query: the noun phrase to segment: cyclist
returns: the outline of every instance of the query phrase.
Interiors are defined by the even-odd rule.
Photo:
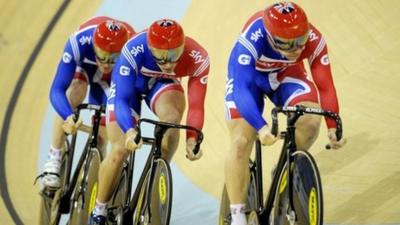
[[[124,161],[130,151],[134,150],[139,146],[133,141],[136,136],[135,126],[141,112],[141,101],[144,100],[151,110],[158,116],[161,121],[175,123],[180,123],[185,109],[185,101],[184,90],[180,82],[183,77],[188,76],[188,85],[187,89],[188,103],[187,124],[201,130],[204,119],[204,106],[209,68],[209,58],[207,52],[193,39],[184,35],[183,29],[176,21],[169,19],[161,19],[152,23],[148,29],[136,35],[123,47],[121,56],[118,61],[112,75],[111,91],[107,105],[107,132],[112,145],[111,153],[102,161],[99,172],[99,184],[96,204],[89,224],[105,224],[106,218],[106,204],[110,197],[117,175],[121,169]],[[166,133],[162,146],[162,157],[170,162],[177,148],[179,140],[179,131],[172,129]],[[195,132],[189,130],[186,134],[186,145],[187,159],[196,160],[200,158],[202,153],[194,154],[193,150],[195,146],[197,137]]]
[[[289,106],[299,104],[311,107],[321,107],[338,113],[339,109],[337,97],[332,77],[326,44],[320,32],[309,22],[305,13],[298,5],[292,2],[284,1],[272,5],[263,10],[256,13],[248,19],[230,55],[225,99],[227,122],[230,133],[230,151],[227,156],[225,164],[225,181],[228,195],[231,203],[232,225],[242,225],[247,224],[244,210],[249,178],[248,163],[253,143],[258,136],[263,145],[271,145],[278,139],[272,135],[269,126],[262,116],[264,105],[264,96],[267,96],[276,106]],[[308,150],[318,136],[321,118],[314,115],[307,115],[300,118],[296,125],[296,143],[299,149]],[[338,142],[335,133],[335,121],[327,118],[328,135],[332,148],[337,149],[345,145],[345,138]],[[312,80],[308,78],[303,62],[306,58],[311,69]]]
[[[76,107],[84,100],[87,90],[87,86],[90,86],[89,97],[89,102],[93,104],[106,104],[109,88],[111,71],[123,45],[134,32],[133,28],[129,24],[107,17],[95,17],[83,23],[76,32],[71,35],[65,46],[63,54],[58,66],[50,91],[50,100],[52,105],[58,114],[54,120],[53,137],[48,155],[48,159],[44,166],[42,181],[44,187],[55,188],[60,188],[60,182],[59,173],[61,162],[61,151],[65,138],[64,132],[74,134],[82,122],[81,120],[75,121],[73,110]],[[99,134],[100,138],[100,146],[105,147],[106,139],[105,129],[101,128]],[[105,122],[105,118],[102,123],[104,128]]]

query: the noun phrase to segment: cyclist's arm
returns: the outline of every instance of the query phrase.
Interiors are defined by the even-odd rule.
[[[320,102],[322,109],[329,110],[334,112],[339,113],[338,99],[337,98],[336,91],[333,80],[329,60],[327,48],[325,43],[321,37],[320,43],[323,47],[315,56],[312,61],[310,65],[312,75],[320,96]],[[334,120],[327,117],[325,119],[328,128],[335,128],[336,124]]]
[[[248,49],[241,47],[238,43],[235,48],[238,48],[236,52],[231,57],[229,64],[229,73],[232,73],[233,77],[233,98],[235,102],[237,109],[243,118],[258,131],[268,123],[265,120],[262,116],[262,110],[260,111],[254,98],[252,92],[251,87],[253,84],[255,76],[265,76],[265,74],[258,74],[262,72],[260,72],[255,69],[255,59]]]
[[[189,78],[188,85],[188,104],[189,104],[187,116],[187,125],[194,127],[201,130],[203,126],[204,120],[204,103],[206,94],[209,69],[209,58],[207,57],[203,64],[199,68],[198,74]],[[186,134],[188,139],[194,137],[192,138],[197,138],[196,132],[188,130]]]
[[[131,65],[126,56],[129,52],[125,45],[119,58],[113,70],[112,74],[112,78],[116,85],[115,108],[114,110],[116,117],[117,122],[125,134],[131,127],[132,129],[135,125],[132,116],[131,109],[129,103],[133,99],[137,98],[137,95],[134,89],[137,73],[136,68]],[[130,58],[134,61],[135,59]]]
[[[75,72],[77,64],[76,62],[79,60],[74,54],[71,45],[69,40],[65,46],[62,58],[59,63],[50,91],[50,100],[52,105],[56,111],[64,120],[74,112],[70,104],[66,95],[66,92],[69,86],[73,79]]]

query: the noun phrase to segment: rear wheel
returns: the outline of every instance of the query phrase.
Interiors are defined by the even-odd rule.
[[[55,225],[59,223],[60,218],[61,214],[59,209],[60,205],[61,198],[64,191],[65,185],[65,180],[67,166],[68,156],[67,150],[69,145],[67,139],[63,149],[63,153],[61,166],[60,170],[61,188],[57,189],[53,189],[45,188],[40,191],[41,198],[40,207],[39,220],[39,224],[44,225]]]
[[[102,158],[101,154],[97,148],[92,148],[88,155],[88,159],[86,160],[85,165],[81,168],[80,177],[76,185],[74,192],[74,196],[72,201],[71,206],[70,220],[69,225],[76,225],[87,224],[90,214],[94,208],[97,194],[98,182],[98,171]]]
[[[255,168],[251,168],[253,169],[250,169],[250,181],[249,185],[247,198],[246,203],[246,214],[248,214],[252,211],[256,212],[257,208],[257,202],[258,196],[256,180],[256,173]],[[224,186],[221,199],[219,217],[219,225],[230,225],[231,223],[230,203],[225,184]]]
[[[161,158],[156,160],[157,165],[155,175],[153,186],[150,192],[152,193],[150,206],[151,212],[151,218],[149,218],[149,203],[147,202],[148,196],[147,188],[149,176],[149,172],[146,176],[146,178],[141,188],[137,206],[135,210],[134,217],[134,224],[141,225],[148,224],[151,219],[151,224],[169,225],[172,205],[172,176],[170,167],[167,161]]]
[[[321,183],[319,172],[313,157],[307,152],[303,151],[297,151],[293,154],[294,160],[291,166],[293,186],[292,191],[293,201],[296,218],[296,224],[303,225],[323,225],[323,199]],[[285,165],[279,176],[279,185],[276,191],[275,197],[276,196],[273,213],[274,225],[290,224],[287,215],[287,210],[289,204],[287,182],[287,165]]]

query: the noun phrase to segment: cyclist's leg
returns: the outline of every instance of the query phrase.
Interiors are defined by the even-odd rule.
[[[107,115],[106,124],[106,131],[108,140],[111,142],[111,152],[107,155],[105,157],[100,165],[99,171],[98,184],[98,189],[96,201],[94,209],[91,218],[90,222],[98,220],[105,220],[107,211],[106,204],[110,199],[112,194],[113,189],[123,166],[124,161],[130,152],[125,148],[125,135],[122,130],[119,126],[116,120],[114,110],[114,98],[112,97],[107,101],[106,117]],[[136,101],[132,107],[134,112],[140,112],[140,100],[136,100]],[[137,117],[137,114],[131,116]]]
[[[226,115],[230,136],[230,150],[226,158],[225,165],[225,183],[230,202],[231,213],[232,219],[231,223],[236,225],[247,224],[246,217],[244,213],[246,198],[248,191],[248,187],[250,179],[249,160],[253,144],[254,144],[257,134],[255,128],[248,123],[241,115],[239,111],[244,111],[249,109],[239,109],[235,98],[236,92],[244,90],[237,88],[240,81],[233,76],[238,70],[233,70],[228,76],[227,87],[225,99]],[[257,86],[257,83],[264,84],[268,83],[267,79],[266,82],[255,82],[250,86],[248,91],[252,96],[257,105],[257,112],[252,112],[261,114],[264,107],[263,90],[264,87]],[[258,74],[255,78],[260,79],[265,78],[264,74]],[[255,71],[248,71],[253,73]]]
[[[156,82],[151,89],[146,99],[147,104],[151,107],[152,111],[158,116],[161,121],[178,124],[180,123],[185,109],[185,99],[183,89],[181,85],[177,81],[168,79],[164,79]],[[179,130],[175,129],[169,129],[166,133],[163,140],[162,147],[162,157],[169,162],[172,158],[178,146],[179,140]]]
[[[104,217],[100,219],[105,219],[107,215],[107,211],[106,204],[109,200],[111,196],[114,185],[122,168],[123,162],[129,153],[129,151],[125,149],[124,144],[125,140],[125,136],[116,121],[107,123],[107,130],[108,136],[112,146],[111,152],[104,159],[100,164],[98,180],[98,188],[96,201],[95,206],[93,212],[93,219],[97,217]]]
[[[289,67],[282,73],[278,75],[280,84],[276,91],[269,96],[275,105],[282,106],[305,105],[304,106],[320,108],[318,101],[318,94],[314,84],[309,80],[307,79],[305,70],[302,65],[297,65],[295,66]],[[300,117],[296,124],[296,142],[298,149],[308,150],[316,139],[318,135],[321,121],[321,116],[316,115],[307,114],[301,117]]]
[[[53,129],[52,140],[49,152],[48,153],[48,159],[44,166],[44,171],[47,175],[44,176],[42,182],[45,187],[59,188],[60,184],[60,178],[55,174],[59,174],[61,163],[61,153],[65,140],[65,136],[64,132],[62,128],[63,120],[59,115],[56,115],[54,120]],[[73,109],[82,102],[86,95],[87,86],[87,82],[83,80],[75,78],[68,89],[66,94],[70,104]]]
[[[111,143],[112,148],[110,153],[106,156],[101,164],[99,171],[99,186],[97,199],[101,202],[106,202],[110,199],[112,191],[117,175],[122,168],[123,162],[130,152],[124,147],[125,140],[125,136],[116,121],[110,121],[107,125],[106,129]]]
[[[239,118],[240,119],[235,119],[228,122],[228,128],[230,132],[230,150],[226,158],[225,165],[225,183],[230,202],[232,216],[232,220],[245,220],[244,213],[247,191],[250,178],[249,167],[248,169],[249,159],[253,144],[256,138],[256,130],[243,119]],[[236,215],[240,218],[235,218]]]
[[[321,117],[317,115],[314,115],[308,114],[299,118],[299,119],[296,123],[296,144],[298,149],[303,150],[308,150],[315,141],[317,139],[319,131],[321,121]],[[320,107],[318,103],[306,101],[302,101],[297,103],[298,104],[306,106],[315,108],[319,108]]]
[[[124,147],[125,140],[125,136],[121,129],[115,120],[107,122],[106,128],[108,137],[111,143],[112,148],[110,153],[106,155],[100,166],[99,171],[98,191],[97,195],[95,208],[93,213],[96,215],[106,216],[106,210],[105,205],[109,200],[112,194],[112,191],[119,176],[118,175],[121,171],[124,161],[130,152]]]

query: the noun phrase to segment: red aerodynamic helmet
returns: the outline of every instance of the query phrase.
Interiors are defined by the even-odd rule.
[[[119,53],[126,42],[129,38],[130,34],[126,28],[121,22],[114,20],[106,20],[98,25],[95,31],[94,30],[93,41],[94,45],[104,51],[111,53]]]
[[[158,64],[173,63],[177,62],[182,54],[184,50],[185,42],[185,36],[182,28],[176,21],[169,19],[162,19],[152,23],[147,32],[147,40],[149,48],[154,58]]]
[[[309,23],[306,15],[302,8],[301,8],[296,4],[292,2],[285,1],[283,2],[276,3],[268,7],[264,10],[263,17],[264,26],[272,41],[278,40],[278,42],[282,42],[282,40],[291,42],[291,45],[304,45],[308,39],[309,29]],[[292,46],[284,46],[287,47],[294,47]]]
[[[173,49],[179,47],[183,45],[185,40],[185,36],[182,28],[176,21],[169,19],[162,19],[152,23],[148,30],[147,35],[148,44],[153,48],[160,49]]]

